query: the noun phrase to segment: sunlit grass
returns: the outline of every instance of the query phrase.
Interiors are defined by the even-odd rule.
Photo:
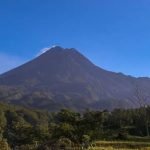
[[[94,143],[92,147],[89,148],[89,150],[150,150],[150,142],[139,142],[123,141],[98,141]]]
[[[146,148],[140,148],[134,149],[124,148],[120,148],[106,147],[95,147],[93,148],[89,148],[89,150],[150,150],[150,146],[149,148],[144,147]]]
[[[98,141],[94,143],[93,143],[91,147],[90,146],[88,150],[150,150],[150,142],[142,142],[126,141]],[[68,147],[68,150],[82,150],[81,146],[80,148],[75,147],[77,148],[69,149]]]

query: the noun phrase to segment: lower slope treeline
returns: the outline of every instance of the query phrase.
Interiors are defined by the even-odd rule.
[[[116,109],[111,112],[106,110],[102,111],[94,111],[86,110],[81,113],[75,112],[71,110],[64,109],[54,113],[46,111],[35,110],[13,105],[8,104],[0,103],[0,146],[1,150],[9,149],[30,150],[47,150],[53,147],[55,149],[59,146],[72,145],[80,147],[88,147],[92,142],[100,140],[127,140],[140,141],[143,139],[145,142],[149,140],[150,120],[150,107],[144,107],[137,109]]]
[[[90,102],[88,99],[90,98],[79,96],[80,97],[76,96],[81,94],[77,93],[76,93],[72,95],[60,94],[54,94],[49,90],[45,89],[44,91],[42,90],[36,90],[38,89],[32,90],[26,89],[26,87],[19,87],[1,86],[0,84],[0,102],[5,102],[17,105],[25,106],[26,107],[31,107],[37,109],[44,109],[52,112],[60,110],[62,108],[70,108],[73,110],[82,111],[86,109],[87,108],[89,108],[93,110],[106,109],[111,110],[117,107],[122,108],[128,108],[132,106],[133,104],[125,101],[123,99],[111,98],[102,98],[98,101],[94,101]],[[134,105],[138,105],[136,104],[134,102]],[[82,100],[82,104],[81,102]]]

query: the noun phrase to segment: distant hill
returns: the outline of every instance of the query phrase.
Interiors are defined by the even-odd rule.
[[[119,73],[110,72],[96,66],[85,57],[76,50],[72,48],[70,49],[65,49],[57,46],[50,49],[46,52],[38,57],[23,65],[10,71],[5,73],[0,76],[0,100],[11,103],[39,108],[46,109],[53,111],[57,110],[61,108],[70,108],[80,110],[88,108],[93,109],[111,109],[121,107],[125,107],[138,106],[137,99],[138,99],[137,88],[140,89],[141,98],[150,96],[150,78],[137,78],[129,76]],[[146,100],[148,104],[150,101]]]

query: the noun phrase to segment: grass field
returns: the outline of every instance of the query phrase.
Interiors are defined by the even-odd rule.
[[[150,142],[134,142],[128,141],[130,142],[124,141],[99,141],[95,143],[94,142],[93,147],[92,147],[88,150],[150,150]]]
[[[150,150],[150,141],[143,142],[135,141],[98,141],[94,143],[93,143],[91,147],[90,146],[88,150]],[[75,148],[67,148],[67,150],[86,150],[88,149],[83,149],[80,147],[81,148],[77,147],[79,148],[75,147],[77,148],[73,147]]]

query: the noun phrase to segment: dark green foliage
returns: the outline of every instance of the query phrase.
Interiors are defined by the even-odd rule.
[[[7,147],[25,149],[36,149],[40,147],[51,147],[52,144],[57,147],[62,139],[69,141],[73,144],[79,145],[86,148],[90,145],[90,143],[96,140],[132,140],[145,139],[140,137],[147,136],[147,127],[149,130],[150,126],[149,122],[150,120],[150,107],[135,109],[129,109],[125,110],[121,109],[117,109],[111,112],[105,111],[90,111],[88,110],[83,113],[79,113],[69,110],[64,109],[56,113],[51,113],[37,110],[33,110],[8,104],[4,104],[0,103],[0,141],[1,146],[5,145]],[[149,140],[148,136],[146,140]],[[10,145],[8,147],[7,143]]]

